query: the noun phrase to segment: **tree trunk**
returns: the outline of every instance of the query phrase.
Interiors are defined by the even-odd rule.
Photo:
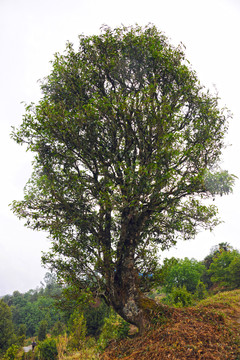
[[[108,297],[111,305],[118,314],[125,320],[134,325],[138,327],[139,333],[143,333],[148,327],[150,323],[151,315],[156,308],[156,304],[154,300],[147,298],[141,291],[139,285],[139,275],[133,265],[133,261],[128,257],[114,273],[112,277],[112,281],[110,283]]]

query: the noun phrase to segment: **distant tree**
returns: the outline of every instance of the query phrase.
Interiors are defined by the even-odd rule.
[[[4,301],[0,299],[0,354],[8,349],[15,339],[14,338],[14,332],[13,327],[12,316],[11,311],[9,307]]]
[[[180,259],[174,258],[176,257],[172,257],[170,258],[165,258],[161,267],[160,272],[159,281],[159,285],[164,285],[168,276],[170,272],[172,267],[177,264],[179,263]]]
[[[20,324],[19,328],[18,329],[18,336],[26,336],[26,325],[24,324]]]
[[[57,283],[52,284],[43,288],[33,290],[33,288],[27,292],[23,294],[17,291],[14,292],[12,296],[4,296],[3,301],[10,305],[15,332],[18,335],[20,326],[26,326],[26,336],[30,337],[34,335],[37,331],[39,327],[40,322],[44,319],[48,321],[49,328],[52,328],[57,321],[64,321],[62,317],[63,312],[55,307],[56,298],[60,297],[62,289]]]
[[[188,292],[193,293],[195,292],[200,281],[202,275],[204,271],[204,267],[201,263],[194,259],[185,258],[180,260],[176,263],[172,265],[165,279],[165,289],[167,293],[171,293],[174,288],[181,288],[185,287]]]
[[[54,325],[51,331],[51,335],[55,337],[61,335],[66,331],[66,327],[64,323],[60,321],[57,321]]]
[[[213,247],[212,248],[209,255],[206,256],[203,261],[204,266],[208,269],[213,261],[213,260],[216,256],[224,251],[228,251],[233,249],[232,248],[229,243],[225,242],[223,242]]]
[[[210,252],[204,259],[202,262],[205,267],[205,269],[202,279],[207,288],[210,289],[213,285],[212,281],[211,280],[211,273],[208,271],[214,259],[215,258],[224,251],[228,251],[233,249],[230,245],[230,244],[226,242],[222,242],[212,248]]]
[[[208,293],[206,289],[206,285],[203,281],[199,281],[197,285],[196,289],[194,293],[194,297],[198,300],[201,300],[207,297],[208,295]]]
[[[44,281],[46,285],[46,286],[44,290],[44,294],[45,296],[49,296],[55,298],[59,296],[61,296],[62,290],[62,286],[58,284],[57,280],[56,275],[48,272],[45,274]]]
[[[240,256],[237,255],[231,262],[229,266],[230,282],[231,286],[233,289],[238,288],[240,288]]]
[[[18,344],[22,346],[24,345],[24,341],[26,337],[26,331],[27,329],[26,324],[20,324],[19,328],[18,326],[18,330],[17,334],[18,336],[17,340]]]
[[[13,209],[20,218],[25,218],[28,226],[34,229],[49,231],[53,244],[52,251],[43,257],[43,262],[56,271],[58,276],[82,289],[86,287],[105,298],[124,319],[144,330],[149,321],[149,308],[156,305],[141,292],[139,273],[153,270],[155,261],[151,250],[157,244],[163,249],[168,248],[180,238],[188,239],[194,237],[201,227],[211,228],[217,224],[216,209],[213,205],[204,205],[200,200],[231,191],[234,177],[225,171],[213,172],[217,167],[224,144],[228,113],[218,107],[218,98],[204,90],[185,58],[183,48],[169,45],[167,38],[153,26],[137,27],[112,29],[105,27],[100,36],[80,36],[78,51],[69,42],[64,56],[56,53],[51,73],[42,84],[43,96],[38,105],[26,105],[26,114],[19,130],[14,130],[13,137],[19,144],[27,144],[29,150],[35,153],[34,171],[26,187],[24,201],[13,202]]]
[[[42,320],[39,325],[38,334],[37,332],[38,338],[38,340],[41,341],[45,340],[46,338],[48,326],[48,324],[46,320]]]
[[[224,251],[220,252],[214,257],[213,261],[210,266],[208,271],[211,276],[211,280],[212,282],[224,287],[226,289],[232,289],[240,287],[240,282],[239,278],[240,272],[240,253],[236,250],[230,250],[228,251]]]

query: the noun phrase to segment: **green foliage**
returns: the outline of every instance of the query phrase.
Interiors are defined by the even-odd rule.
[[[116,313],[112,312],[110,316],[106,318],[105,319],[100,336],[99,335],[98,343],[99,349],[104,350],[108,343],[112,340],[122,339],[128,336],[129,330],[129,324],[118,315]]]
[[[47,334],[48,324],[46,320],[42,320],[39,325],[38,334],[37,333],[38,337],[38,340],[41,341],[45,340]]]
[[[202,300],[208,296],[208,293],[206,289],[206,285],[203,283],[205,282],[199,281],[195,291],[194,294],[195,299],[200,300]]]
[[[24,345],[24,341],[26,337],[26,325],[24,324],[20,324],[19,329],[18,327],[17,339],[17,343],[22,346]]]
[[[40,354],[40,360],[53,360],[57,359],[58,354],[56,341],[54,339],[50,338],[45,340],[38,345],[38,347]]]
[[[228,269],[230,276],[230,280],[231,288],[234,289],[240,288],[240,256],[236,256],[231,262]]]
[[[205,184],[206,188],[211,194],[216,195],[214,194],[219,194],[222,196],[223,194],[227,194],[231,192],[234,184],[234,182],[237,177],[233,174],[229,174],[228,171],[225,170],[212,174],[209,172],[206,173],[205,178]]]
[[[13,327],[12,316],[11,311],[8,305],[4,303],[4,302],[1,298],[0,301],[0,353],[8,349],[10,345],[14,342],[14,332]]]
[[[176,260],[178,261],[173,263],[168,269],[167,276],[166,274],[164,285],[166,293],[171,293],[174,288],[181,288],[185,287],[188,292],[194,293],[196,290],[202,275],[204,271],[204,266],[199,262],[193,259],[186,258],[182,260]]]
[[[100,302],[99,305],[95,305],[94,303],[87,306],[86,307],[83,311],[84,317],[86,321],[87,333],[87,335],[95,336],[95,337],[99,335],[101,329],[104,323],[104,319],[109,316],[110,312],[110,307],[106,305],[106,303],[102,301]]]
[[[175,287],[171,289],[171,293],[169,293],[163,302],[164,302],[170,305],[174,305],[176,307],[184,307],[189,306],[193,304],[193,296],[188,290],[187,292],[186,286],[182,286],[184,287]]]
[[[165,258],[163,262],[163,265],[161,266],[160,273],[159,285],[161,285],[163,286],[166,281],[166,279],[168,276],[170,272],[171,268],[179,262],[179,259],[173,257],[169,259],[167,258]]]
[[[18,336],[26,336],[26,324],[20,324],[19,328],[18,329]]]
[[[240,282],[239,278],[240,272],[240,253],[236,250],[229,250],[227,251],[222,251],[217,254],[214,258],[210,266],[208,271],[211,276],[211,281],[218,284],[220,286],[224,286],[225,289],[231,290],[240,287]]]
[[[66,332],[66,328],[65,324],[60,321],[57,321],[54,325],[54,326],[51,331],[51,335],[55,337],[56,337],[60,335],[64,334],[65,330]]]
[[[6,360],[15,360],[16,358],[16,356],[19,350],[19,346],[14,344],[10,346],[7,350],[5,354],[3,359]]]
[[[80,349],[85,341],[87,330],[86,325],[86,321],[82,313],[80,313],[76,310],[72,315],[70,318],[69,325],[69,347],[76,350]]]
[[[202,279],[208,289],[210,289],[213,285],[212,281],[211,280],[211,275],[209,271],[208,271],[212,262],[215,257],[224,251],[232,250],[232,247],[226,242],[222,242],[212,248],[209,255],[206,256],[202,262],[202,263],[205,267],[205,270],[203,274]]]
[[[127,28],[123,26],[115,29],[104,27],[99,36],[80,36],[78,51],[68,42],[64,55],[56,54],[52,66],[52,71],[41,86],[43,95],[37,105],[29,104],[19,130],[14,130],[12,136],[17,143],[26,145],[35,155],[33,174],[25,188],[23,201],[13,201],[12,207],[15,213],[26,221],[26,225],[33,229],[48,231],[52,241],[52,249],[43,258],[43,262],[51,267],[66,281],[82,289],[87,288],[98,294],[104,294],[108,301],[121,313],[125,305],[116,294],[123,293],[125,300],[132,289],[136,288],[135,297],[139,296],[138,286],[144,288],[154,286],[154,282],[140,283],[132,273],[154,274],[158,269],[153,250],[156,245],[163,249],[170,248],[179,238],[188,239],[194,237],[201,227],[211,229],[218,223],[216,206],[203,203],[204,199],[218,193],[228,193],[232,188],[234,178],[226,172],[211,173],[217,168],[224,142],[229,114],[218,106],[218,97],[212,95],[201,86],[185,57],[182,45],[175,48],[169,44],[168,39],[153,26]],[[216,190],[212,191],[213,176],[217,180]]]
[[[39,325],[42,320],[47,320],[50,328],[52,328],[57,321],[62,320],[63,322],[63,314],[61,310],[55,307],[55,299],[61,295],[62,287],[56,283],[51,282],[51,283],[47,282],[45,288],[42,288],[34,290],[30,290],[23,294],[17,291],[14,292],[12,296],[8,295],[3,297],[4,302],[10,306],[15,330],[16,333],[19,334],[19,330],[23,324],[26,326],[26,331],[25,333],[27,337],[31,337],[35,335],[38,331]]]

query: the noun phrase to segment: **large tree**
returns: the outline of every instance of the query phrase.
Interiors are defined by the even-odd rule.
[[[218,97],[212,95],[202,87],[185,57],[182,45],[176,48],[170,45],[166,37],[153,26],[124,28],[123,27],[115,29],[104,27],[98,36],[79,36],[79,46],[77,50],[69,42],[63,55],[56,54],[52,66],[52,70],[41,86],[43,95],[38,104],[26,106],[26,113],[19,129],[13,132],[14,139],[21,144],[25,144],[35,155],[33,174],[26,186],[24,200],[13,203],[13,209],[20,218],[26,218],[28,227],[49,231],[53,249],[43,258],[45,264],[49,264],[65,281],[73,283],[81,289],[85,287],[103,296],[124,319],[143,330],[148,321],[148,308],[151,302],[140,292],[141,274],[148,273],[153,274],[156,263],[154,256],[157,244],[164,250],[177,242],[178,238],[193,238],[201,227],[211,228],[217,223],[215,206],[204,205],[202,201],[216,193],[227,193],[231,188],[233,178],[225,171],[214,176],[224,144],[223,140],[227,127],[228,112],[218,108]]]

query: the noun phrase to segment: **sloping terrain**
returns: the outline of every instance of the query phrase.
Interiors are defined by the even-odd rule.
[[[102,355],[100,360],[112,360],[116,359],[133,360],[152,360],[159,359],[163,360],[168,359],[173,360],[194,359],[217,360],[235,360],[240,359],[240,290],[222,293],[214,296],[203,301],[196,307],[177,309],[166,309],[165,314],[161,311],[158,316],[153,319],[155,323],[145,335],[123,340],[120,342],[112,342]]]

